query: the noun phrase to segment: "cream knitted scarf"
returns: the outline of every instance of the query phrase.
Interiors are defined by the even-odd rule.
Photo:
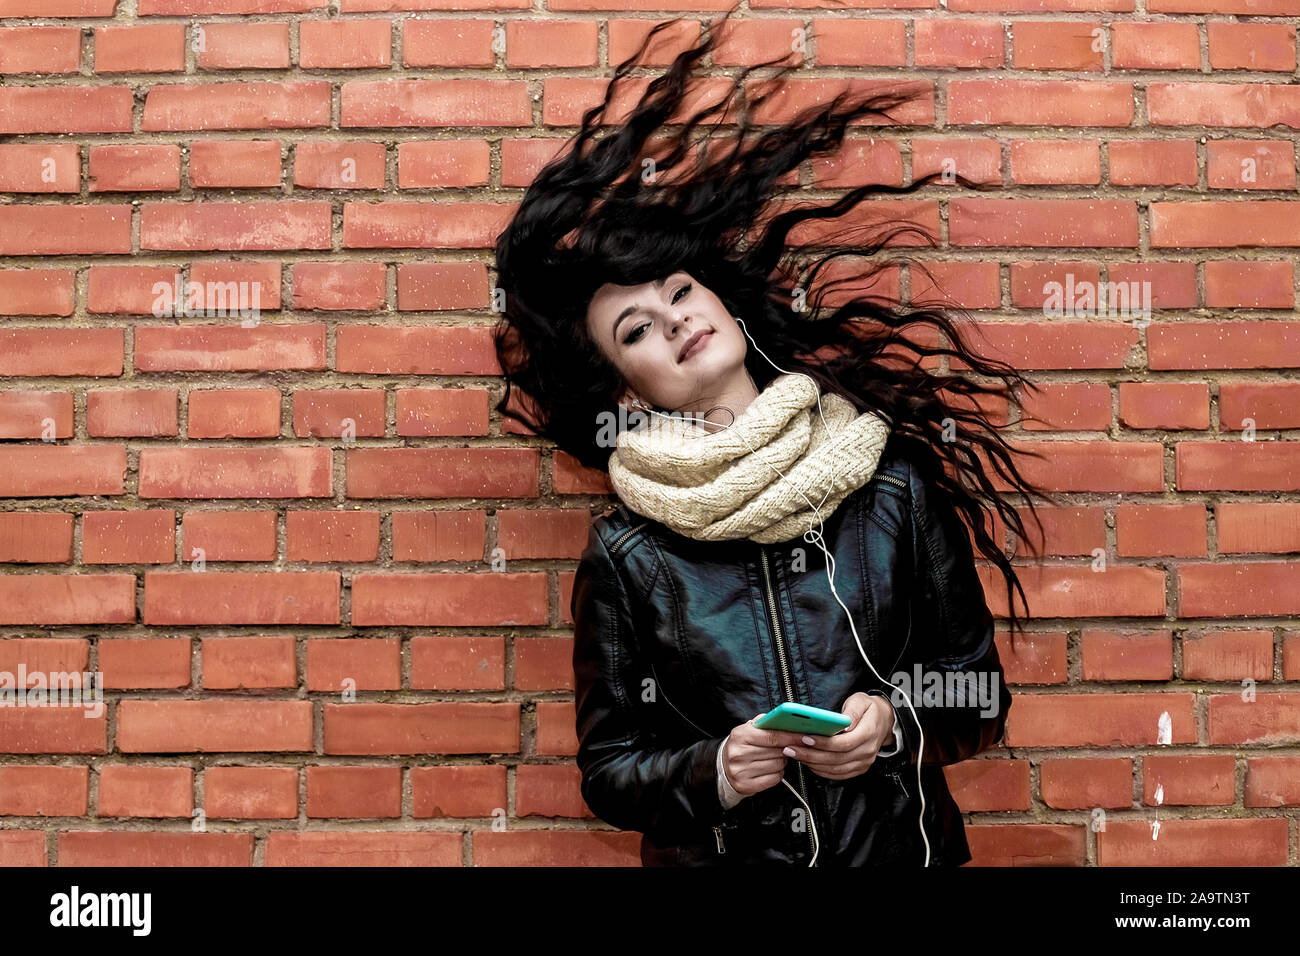
[[[729,427],[713,431],[686,418],[651,416],[648,425],[621,433],[609,461],[609,478],[620,498],[632,511],[662,523],[681,535],[700,540],[748,539],[761,543],[787,541],[817,526],[817,518],[805,496],[818,506],[823,519],[828,518],[845,497],[871,479],[889,434],[889,424],[870,412],[859,413],[849,401],[830,392],[820,395],[829,435],[818,412],[819,389],[809,377],[784,373],[772,381]]]

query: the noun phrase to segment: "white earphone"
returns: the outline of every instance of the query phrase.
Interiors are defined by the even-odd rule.
[[[826,557],[827,578],[832,594],[843,609],[861,655],[877,678],[887,684],[865,653],[850,611],[839,596],[834,584],[834,559],[823,543],[824,521],[820,510],[835,480],[833,476],[821,501],[815,505],[800,489],[796,489],[816,515],[818,528],[814,529],[811,522],[809,529],[803,536],[804,540],[818,546]],[[917,786],[921,804],[918,823],[926,850],[924,867],[929,867],[930,845],[924,827],[925,800],[921,778],[924,743],[924,734],[909,695],[903,694],[903,699],[911,712],[920,736],[917,765]],[[782,779],[782,783],[796,796],[807,812],[814,840],[814,852],[808,866],[814,866],[820,849],[812,810],[788,780]],[[790,373],[776,365],[762,350],[749,334],[742,319],[735,318],[750,343],[772,367],[785,374],[798,374],[813,380],[805,372]],[[648,407],[637,398],[630,402],[633,408],[671,420],[673,416],[663,414]],[[831,434],[825,419],[818,386],[818,412],[825,430]],[[768,467],[784,480],[790,481],[785,475],[769,463]],[[717,425],[718,428],[730,429],[732,425]],[[740,433],[748,446],[748,440]],[[751,451],[757,451],[750,445]]]

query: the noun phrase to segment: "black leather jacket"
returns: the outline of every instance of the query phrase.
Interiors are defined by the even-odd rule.
[[[772,546],[747,541],[705,542],[688,539],[621,506],[595,520],[573,587],[575,706],[582,796],[594,815],[617,828],[642,832],[642,865],[810,864],[814,840],[802,805],[783,783],[749,796],[729,810],[718,799],[717,752],[732,728],[788,699],[839,712],[853,692],[889,693],[867,666],[827,582],[824,554],[800,537]],[[967,530],[946,498],[935,494],[890,440],[872,480],[849,496],[825,519],[824,543],[835,559],[835,588],[854,616],[863,646],[881,676],[951,671],[995,673],[996,713],[961,691],[909,697],[924,728],[925,827],[932,866],[956,866],[971,859],[959,810],[949,792],[941,766],[964,760],[1000,742],[1010,703]],[[819,847],[816,866],[923,866],[926,851],[918,829],[916,717],[901,699],[894,699],[904,746],[896,756],[877,758],[863,775],[833,782],[790,757],[785,776],[811,806]]]

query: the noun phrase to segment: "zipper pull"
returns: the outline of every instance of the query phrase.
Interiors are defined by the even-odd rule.
[[[725,854],[726,851],[723,839],[721,826],[714,826],[713,828],[715,835],[719,854]]]
[[[902,782],[901,777],[898,771],[893,771],[888,774],[895,782],[906,798],[910,799],[910,795],[906,787]]]

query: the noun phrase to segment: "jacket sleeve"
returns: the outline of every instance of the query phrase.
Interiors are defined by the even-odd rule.
[[[909,469],[916,575],[914,588],[920,592],[905,596],[921,609],[911,632],[911,646],[898,666],[890,699],[898,715],[903,744],[896,756],[878,758],[885,773],[915,764],[919,741],[917,719],[924,730],[923,764],[955,764],[995,745],[1002,739],[1011,702],[994,639],[994,620],[988,607],[974,561],[969,533],[947,495],[929,489],[914,469]]]
[[[685,833],[722,822],[725,810],[718,794],[717,757],[725,737],[703,739],[684,747],[654,747],[637,705],[642,680],[650,675],[636,656],[629,598],[605,544],[594,526],[574,579],[571,608],[574,624],[573,664],[575,676],[575,713],[582,798],[597,817],[620,829],[639,831],[665,842],[679,841]]]

